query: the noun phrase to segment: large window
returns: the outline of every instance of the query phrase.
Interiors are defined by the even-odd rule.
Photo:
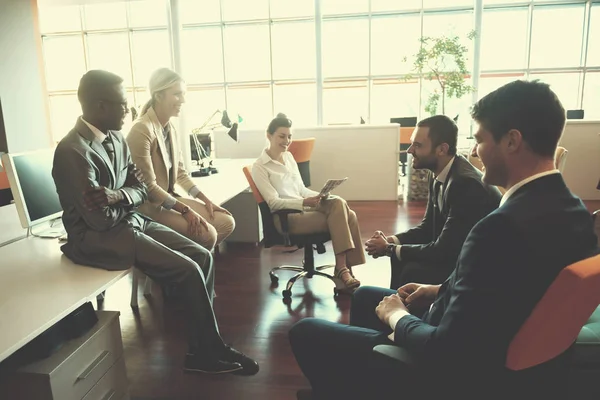
[[[147,101],[148,96],[145,89],[152,71],[161,67],[172,67],[171,50],[167,28],[166,4],[164,0],[145,0],[143,1],[97,3],[80,6],[53,6],[40,8],[40,29],[42,34],[45,71],[50,105],[52,135],[55,140],[62,138],[74,126],[76,119],[81,113],[76,94],[80,78],[88,69],[105,69],[120,75],[124,80],[130,105],[138,108]],[[122,131],[128,132],[132,121],[128,118]]]
[[[233,118],[241,117],[241,128],[264,128],[276,113],[284,112],[299,126],[358,123],[362,119],[371,123],[387,123],[391,117],[427,116],[424,109],[429,94],[438,89],[435,82],[427,81],[412,73],[414,58],[419,49],[421,36],[457,36],[468,49],[468,70],[479,67],[480,74],[476,91],[479,98],[513,79],[539,79],[550,84],[568,109],[585,108],[586,117],[598,118],[600,74],[600,0],[484,0],[481,27],[474,40],[466,38],[475,27],[475,0],[230,0],[180,0],[171,5],[169,0],[147,0],[125,1],[91,1],[85,6],[53,6],[39,9],[53,136],[58,139],[68,132],[79,112],[76,90],[80,76],[91,68],[109,69],[123,77],[133,106],[140,107],[147,99],[146,86],[151,72],[160,67],[173,67],[173,60],[180,60],[182,73],[188,85],[185,126],[190,130],[201,125],[216,111],[228,110]],[[470,119],[468,113],[474,96],[468,94],[459,100],[449,99],[444,106],[447,115],[458,118],[461,132],[468,135]],[[168,34],[173,21],[168,10],[177,3],[182,29],[178,42]],[[475,42],[480,44],[480,58],[474,59]],[[171,50],[172,39],[179,45]],[[314,19],[318,9],[322,19]],[[468,82],[477,82],[473,77],[467,76]]]

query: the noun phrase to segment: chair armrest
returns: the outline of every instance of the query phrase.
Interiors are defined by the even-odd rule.
[[[397,362],[407,366],[416,366],[416,362],[413,356],[405,349],[401,347],[393,345],[378,345],[373,348],[373,352],[384,357],[385,358],[394,362]]]
[[[289,209],[283,209],[274,212],[271,214],[278,215],[281,223],[282,234],[284,241],[284,246],[288,247],[292,246],[289,234],[289,228],[288,215],[290,214],[303,213],[299,210]]]
[[[592,215],[593,219],[593,221],[597,221],[595,220],[597,219],[599,214],[600,214],[600,210],[595,210],[597,211],[594,211]]]

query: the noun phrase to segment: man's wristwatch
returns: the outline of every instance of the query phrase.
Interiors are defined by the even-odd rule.
[[[185,206],[182,210],[180,214],[183,215],[184,215],[190,211],[190,207],[189,206]]]
[[[386,256],[391,257],[395,251],[396,245],[394,244],[388,244],[386,247],[385,254]]]

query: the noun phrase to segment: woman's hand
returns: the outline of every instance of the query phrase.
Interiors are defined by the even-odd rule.
[[[313,207],[313,208],[318,206],[321,200],[321,197],[319,196],[315,196],[313,197],[305,198],[303,201],[303,206],[309,207]]]
[[[204,229],[208,230],[208,224],[205,218],[200,215],[194,211],[190,209],[189,211],[182,215],[188,223],[188,234],[191,236],[200,236],[203,228]]]
[[[209,200],[207,200],[206,202],[205,200],[205,205],[209,214],[211,220],[214,220],[214,213],[217,212],[222,212],[227,214],[231,216],[231,213],[227,210],[213,203]]]

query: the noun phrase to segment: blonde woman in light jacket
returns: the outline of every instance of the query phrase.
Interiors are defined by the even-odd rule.
[[[133,161],[142,172],[148,189],[149,199],[139,210],[156,221],[184,235],[210,250],[223,241],[233,230],[235,226],[234,219],[228,211],[218,205],[211,202],[194,183],[183,166],[182,157],[178,144],[177,134],[170,119],[179,115],[182,105],[185,101],[185,85],[183,79],[175,72],[166,68],[161,68],[153,73],[150,79],[149,87],[151,98],[143,108],[139,117],[135,122],[127,138]],[[184,197],[175,191],[175,183],[192,198]]]

